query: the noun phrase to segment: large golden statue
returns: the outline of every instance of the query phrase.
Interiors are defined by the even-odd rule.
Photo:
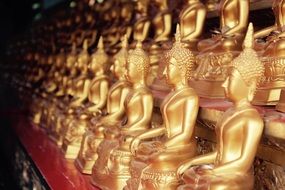
[[[104,50],[103,42],[103,38],[101,37],[98,44],[98,48],[96,52],[92,55],[90,65],[89,63],[89,68],[94,74],[94,79],[90,83],[88,91],[88,100],[91,105],[81,105],[81,107],[75,111],[75,116],[69,124],[65,131],[63,144],[62,146],[62,150],[64,153],[66,158],[71,159],[75,159],[78,155],[80,149],[83,136],[86,130],[89,126],[89,122],[92,117],[101,114],[103,109],[107,102],[107,98],[109,87],[109,82],[108,77],[105,73],[105,68],[108,62],[108,57]]]
[[[264,37],[262,38],[267,37],[266,42],[261,46],[261,50],[259,52],[265,67],[265,76],[264,80],[260,86],[257,90],[253,103],[259,105],[276,105],[279,99],[280,99],[280,95],[282,88],[285,88],[285,57],[284,59],[285,53],[285,34],[284,30],[285,22],[285,16],[284,12],[285,8],[285,0],[275,0],[272,7],[275,17],[275,24],[272,26],[259,31],[254,35],[258,38]]]
[[[130,84],[125,77],[127,56],[127,40],[126,35],[123,43],[122,48],[114,57],[114,63],[111,67],[111,70],[118,80],[118,81],[113,84],[109,91],[108,95],[107,104],[106,108],[107,114],[92,121],[90,129],[85,134],[82,141],[80,151],[76,160],[76,163],[81,172],[88,174],[92,174],[92,168],[98,156],[97,154],[97,150],[99,143],[103,140],[104,136],[104,130],[108,127],[112,127],[118,125],[123,117],[125,112],[124,106],[124,102],[130,90]]]
[[[143,51],[141,42],[139,41],[135,49],[129,52],[127,64],[127,78],[132,84],[132,90],[128,95],[124,103],[126,112],[126,117],[127,121],[122,120],[122,122],[116,126],[109,128],[105,131],[105,139],[100,144],[97,151],[99,157],[95,163],[92,173],[92,183],[97,186],[103,189],[121,189],[125,186],[126,182],[130,177],[129,169],[129,165],[131,158],[131,153],[129,147],[131,140],[136,136],[143,133],[150,128],[153,109],[153,96],[146,84],[146,79],[149,71],[150,63],[149,56]]]
[[[226,97],[234,103],[233,107],[229,108],[217,124],[216,129],[217,146],[215,152],[203,155],[193,158],[181,165],[177,171],[178,175],[184,174],[182,178],[186,184],[179,187],[178,190],[191,189],[231,189],[235,190],[240,189],[253,189],[254,182],[252,166],[257,150],[263,131],[263,121],[258,112],[251,104],[256,89],[261,81],[264,74],[264,67],[252,47],[253,43],[253,26],[250,24],[244,43],[244,48],[238,57],[233,60],[231,72],[225,81],[223,85]]]
[[[175,190],[179,184],[176,175],[176,170],[180,164],[196,155],[196,141],[194,137],[194,129],[199,106],[199,98],[193,89],[188,84],[188,80],[195,69],[195,59],[194,54],[181,43],[179,27],[177,27],[176,41],[171,49],[165,55],[166,67],[163,73],[166,77],[168,84],[172,87],[172,91],[165,98],[160,107],[163,120],[162,126],[156,127],[141,134],[134,138],[130,146],[131,152],[135,157],[130,165],[132,177],[127,183],[128,184],[127,189],[156,189]],[[151,139],[151,141],[140,142],[147,139]]]
[[[237,56],[242,49],[242,41],[244,38],[248,22],[249,8],[249,0],[222,0],[220,3],[220,31],[217,31],[218,34],[214,35],[212,38],[203,40],[198,43],[199,54],[197,58],[198,67],[196,71],[195,78],[196,79],[193,83],[195,89],[199,95],[203,97],[214,98],[220,98],[224,97],[223,89],[222,89],[221,85],[227,76],[229,65],[233,58]]]

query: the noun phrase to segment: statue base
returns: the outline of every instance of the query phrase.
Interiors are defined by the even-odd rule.
[[[61,149],[63,153],[65,158],[68,159],[76,159],[80,150],[80,145],[72,145],[67,143],[69,142],[64,141],[62,145]]]
[[[257,89],[255,96],[252,102],[252,104],[257,105],[276,105],[280,99],[281,89]]]
[[[87,160],[79,157],[75,160],[75,164],[77,168],[81,173],[90,175],[92,174],[92,170],[93,166],[94,165],[96,160]]]
[[[199,96],[205,98],[220,99],[218,98],[224,99],[225,97],[224,93],[224,89],[223,89],[222,85],[224,81],[217,81],[199,80],[193,80],[189,82],[190,86],[193,87]]]
[[[102,175],[98,174],[95,170],[95,175],[92,175],[92,183],[96,186],[104,190],[120,190],[124,188],[127,184],[127,180],[131,177],[129,170],[129,164],[131,160],[132,155],[129,151],[118,149],[116,149],[111,152],[110,158],[111,159],[107,162],[111,164],[109,165],[107,174],[104,175],[100,174]]]
[[[101,137],[101,138],[95,136],[92,132],[88,130],[84,135],[83,139],[82,140],[81,147],[77,159],[76,157],[76,162],[75,162],[77,167],[81,173],[92,175],[92,169],[98,157],[97,150],[97,149],[99,145],[103,140],[105,138]],[[92,148],[92,156],[91,156],[88,158],[86,158],[87,151],[91,151],[89,150],[85,150],[91,147],[88,146],[88,143],[90,140],[93,145],[91,148]]]
[[[176,170],[164,171],[155,171],[154,169],[150,169],[146,168],[143,172],[141,178],[141,183],[139,189],[144,189],[161,190],[159,189],[168,190],[176,190],[179,185],[179,181],[176,175]]]
[[[284,112],[285,114],[285,90],[284,88],[281,92],[280,99],[277,105],[276,106],[276,110],[281,111],[279,112]]]

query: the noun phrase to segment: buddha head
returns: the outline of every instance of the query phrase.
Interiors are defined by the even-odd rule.
[[[138,12],[143,13],[147,13],[149,5],[150,0],[138,0],[137,3],[136,8]]]
[[[91,62],[89,65],[89,69],[93,72],[95,73],[100,70],[103,69],[106,65],[108,61],[108,56],[105,52],[104,48],[103,37],[101,36],[98,43],[97,47],[97,51],[92,55]]]
[[[232,62],[231,68],[228,76],[222,86],[224,87],[225,91],[225,96],[230,100],[234,102],[238,102],[242,100],[246,99],[250,102],[253,99],[256,89],[261,82],[263,78],[264,72],[264,66],[259,59],[257,54],[253,48],[253,26],[250,22],[248,29],[244,42],[243,46],[243,50],[238,57],[235,58]]]
[[[166,78],[168,84],[170,85],[174,85],[180,82],[182,82],[186,84],[191,77],[195,69],[195,57],[193,53],[188,49],[184,47],[182,41],[181,43],[181,38],[179,26],[178,24],[177,26],[175,38],[175,42],[170,50],[165,53],[164,58],[165,63],[166,61],[166,66],[163,72],[163,74]]]
[[[81,72],[85,72],[83,73],[87,72],[87,68],[89,61],[90,57],[88,51],[88,40],[84,40],[83,47],[83,49],[81,53],[79,54],[77,62],[77,65],[76,65],[79,71],[80,70]]]
[[[128,42],[127,35],[125,35],[122,42],[122,47],[120,51],[114,56],[114,63],[111,67],[110,69],[117,78],[123,77],[126,71],[126,66],[128,50],[127,51]]]
[[[141,41],[138,41],[138,42],[135,49],[129,51],[129,55],[127,61],[127,69],[126,76],[128,80],[132,83],[136,83],[140,81],[145,81],[149,72],[150,66],[150,60],[148,54],[142,49],[142,45]]]

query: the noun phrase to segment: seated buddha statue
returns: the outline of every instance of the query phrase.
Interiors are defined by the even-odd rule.
[[[212,38],[202,40],[198,43],[198,47],[199,53],[197,57],[197,61],[198,67],[194,76],[195,80],[192,81],[193,85],[199,96],[210,98],[223,98],[224,94],[221,85],[227,76],[229,65],[233,58],[237,56],[242,49],[242,41],[244,38],[247,26],[248,21],[249,9],[249,0],[221,0],[219,10],[220,16],[220,31],[218,31],[216,35],[212,36]]]
[[[272,7],[275,17],[275,22],[274,26],[269,27],[257,32],[255,37],[263,37],[267,35],[266,42],[260,47],[263,47],[259,50],[259,54],[262,58],[265,68],[265,76],[264,80],[257,90],[255,97],[252,104],[259,105],[276,105],[280,98],[281,91],[285,86],[285,71],[284,73],[285,65],[285,61],[284,57],[285,53],[285,46],[284,48],[285,40],[285,32],[284,28],[285,24],[285,16],[284,12],[285,8],[285,0],[275,0]],[[256,45],[262,44],[261,42]]]
[[[153,83],[151,87],[152,89],[159,90],[168,91],[169,89],[167,85],[163,80],[162,77],[162,73],[164,66],[162,62],[159,62],[161,54],[170,47],[169,44],[171,44],[171,40],[170,36],[172,28],[172,14],[169,8],[167,0],[155,0],[154,3],[158,8],[158,12],[157,13],[152,20],[152,25],[155,32],[154,33],[154,37],[149,50],[150,54],[151,65],[151,71],[150,76],[149,83]]]
[[[180,13],[180,17],[181,35],[182,40],[186,45],[187,43],[187,47],[193,51],[197,51],[197,44],[200,36],[201,36],[203,29],[205,21],[206,15],[206,7],[199,1],[201,0],[188,0],[186,5],[182,10]]]
[[[185,5],[185,6],[180,13],[180,23],[181,37],[183,42],[185,42],[184,45],[192,51],[195,52],[197,51],[197,44],[200,36],[201,36],[203,29],[205,21],[206,15],[206,9],[204,5],[198,0],[188,0]],[[159,66],[158,77],[152,86],[153,89],[163,91],[167,91],[171,90],[166,86],[168,85],[162,82],[164,81],[160,81],[163,77],[162,72],[165,66],[162,61]]]
[[[153,42],[150,48],[150,54],[151,64],[157,64],[159,60],[159,53],[166,48],[161,47],[166,44],[165,43],[170,41],[170,37],[172,26],[172,15],[168,5],[168,1],[166,0],[155,0],[154,2],[157,7],[158,7],[158,11],[154,18],[152,19],[152,23],[154,30],[154,35]]]
[[[101,36],[98,44],[98,48],[96,52],[92,55],[90,65],[89,63],[89,68],[94,74],[94,79],[90,83],[88,91],[88,102],[86,106],[82,104],[80,108],[75,111],[75,116],[69,124],[65,132],[64,137],[62,148],[66,158],[71,159],[76,159],[77,156],[80,149],[83,136],[86,130],[89,126],[89,122],[92,117],[101,114],[106,105],[107,101],[107,97],[109,88],[109,82],[108,77],[105,73],[105,67],[108,62],[108,57],[104,50],[103,39]]]
[[[85,134],[82,141],[80,150],[78,156],[76,160],[76,164],[81,172],[87,174],[92,174],[92,168],[98,156],[97,153],[97,148],[100,143],[104,137],[104,131],[106,128],[115,126],[119,124],[123,117],[125,112],[124,105],[124,101],[130,90],[130,84],[125,77],[127,56],[127,40],[126,35],[124,41],[122,42],[123,46],[121,50],[114,56],[114,62],[110,69],[115,76],[118,80],[112,85],[109,91],[108,96],[106,110],[106,115],[92,119],[90,128]]]
[[[150,0],[138,0],[136,3],[136,13],[137,18],[135,23],[133,27],[133,39],[135,43],[140,40],[142,42],[146,40],[149,34],[149,33],[151,22],[148,13]]]
[[[98,158],[95,163],[92,170],[92,183],[96,186],[103,189],[122,189],[125,185],[126,180],[130,177],[129,168],[129,164],[131,157],[131,153],[129,147],[130,143],[133,138],[149,129],[151,121],[153,109],[153,96],[146,84],[146,80],[149,70],[150,64],[149,57],[142,48],[141,42],[139,41],[135,49],[129,52],[127,63],[127,71],[126,73],[128,81],[132,84],[132,90],[128,94],[124,102],[126,117],[122,122],[115,126],[108,128],[104,131],[104,139],[100,144],[97,150]]]
[[[79,71],[79,74],[72,81],[72,87],[69,88],[70,93],[71,97],[70,99],[59,107],[58,108],[58,113],[55,119],[54,124],[59,126],[57,127],[60,132],[55,135],[56,141],[59,146],[63,145],[62,144],[63,139],[70,122],[75,118],[76,114],[76,109],[80,109],[84,102],[87,101],[88,97],[89,86],[91,82],[88,71],[88,67],[89,59],[90,59],[89,54],[87,50],[88,49],[88,45],[87,41],[85,41],[82,52],[78,55],[77,60],[76,67]]]
[[[65,104],[69,99],[69,96],[73,96],[70,92],[73,80],[75,79],[77,75],[77,71],[75,66],[77,59],[76,49],[76,45],[77,44],[73,43],[71,52],[67,55],[66,62],[65,67],[66,65],[66,72],[62,79],[63,97],[58,98],[56,103],[54,104],[54,108],[52,111],[51,115],[50,128],[51,128],[50,132],[50,136],[53,141],[57,143],[57,138],[55,137],[59,135],[61,125],[56,121],[57,116],[61,114],[62,109],[64,108]]]
[[[176,36],[176,41],[173,45],[172,49],[165,53],[164,59],[166,62],[166,66],[163,73],[165,76],[168,83],[172,88],[172,90],[164,99],[160,107],[163,120],[163,124],[159,127],[155,127],[135,137],[130,146],[131,151],[134,157],[130,165],[130,170],[133,177],[126,183],[128,184],[126,189],[132,190],[143,189],[158,189],[175,190],[179,184],[179,182],[176,176],[176,171],[180,164],[196,155],[196,142],[194,134],[194,129],[199,106],[199,98],[193,89],[189,86],[188,81],[195,69],[195,59],[194,55],[189,49],[185,48],[181,40],[179,27],[177,27]],[[147,139],[147,142],[140,142]]]
[[[228,76],[223,84],[225,90],[225,94],[228,99],[233,102],[233,106],[224,113],[221,119],[217,124],[215,129],[217,142],[216,151],[195,157],[187,161],[180,166],[177,171],[178,177],[183,173],[182,179],[185,184],[181,185],[177,190],[196,189],[209,189],[218,190],[223,189],[240,190],[245,189],[249,190],[253,188],[254,183],[253,170],[252,166],[263,131],[264,123],[259,113],[251,104],[256,89],[260,83],[264,74],[264,66],[253,49],[253,27],[250,23],[244,42],[244,48],[240,55],[232,61],[232,67]]]

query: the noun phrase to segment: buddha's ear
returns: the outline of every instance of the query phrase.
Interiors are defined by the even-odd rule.
[[[256,86],[257,87],[255,82],[253,82],[247,87],[249,88],[248,95],[248,100],[250,103],[253,99],[255,95],[256,90]]]

